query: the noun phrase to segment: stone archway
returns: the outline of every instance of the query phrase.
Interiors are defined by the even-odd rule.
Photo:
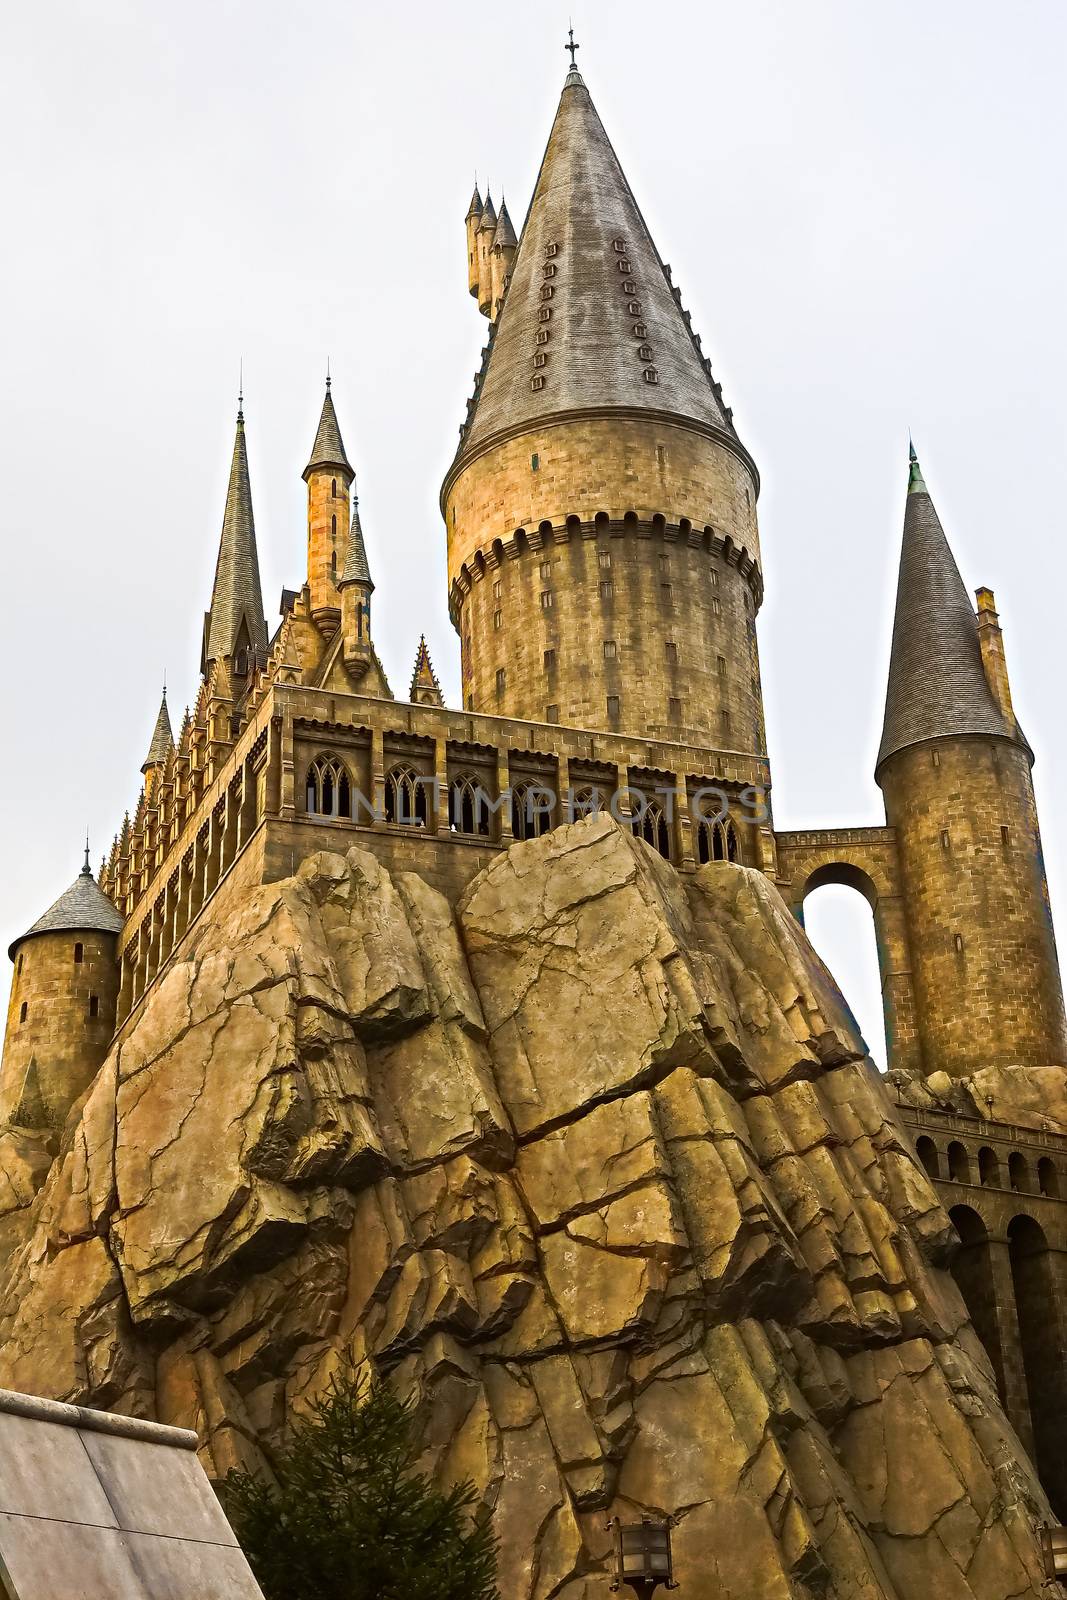
[[[1055,1292],[1051,1254],[1045,1231],[1032,1217],[1020,1214],[1008,1226],[1008,1243],[1023,1366],[1028,1394],[1036,1463],[1041,1480],[1060,1521],[1067,1519],[1067,1407],[1067,1360]]]
[[[975,1330],[991,1360],[1002,1402],[1005,1397],[1004,1356],[998,1323],[995,1281],[990,1253],[989,1235],[984,1221],[974,1208],[962,1204],[951,1207],[949,1214],[960,1238],[961,1246],[952,1262],[951,1271],[962,1295]]]
[[[888,1066],[921,1071],[920,1049],[895,837],[892,829],[875,827],[841,830],[817,830],[775,835],[779,886],[798,920],[804,924],[804,900],[817,889],[833,884],[843,886],[861,894],[871,909],[874,922]]]

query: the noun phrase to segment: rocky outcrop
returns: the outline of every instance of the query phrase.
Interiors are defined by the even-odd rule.
[[[897,1069],[888,1076],[900,1102],[922,1110],[940,1111],[993,1120],[999,1123],[1067,1136],[1067,1071],[1064,1066],[1030,1067],[1022,1065],[983,1068],[970,1077],[955,1080],[942,1071],[924,1077]]]
[[[1000,1600],[1042,1592],[1033,1526],[1048,1510],[997,1400],[990,1368],[946,1268],[955,1237],[831,981],[775,891],[760,874],[722,862],[685,879],[607,818],[591,818],[500,854],[452,909],[417,876],[390,874],[363,850],[313,856],[292,879],[251,890],[234,913],[195,930],[69,1119],[55,1160],[26,1134],[3,1135],[0,1157],[13,1216],[0,1309],[0,1384],[198,1429],[209,1473],[269,1458],[287,1418],[345,1362],[367,1363],[419,1398],[427,1464],[443,1482],[471,1476],[496,1515],[502,1600],[607,1600],[607,1514],[673,1513],[677,1567],[690,1599]]]

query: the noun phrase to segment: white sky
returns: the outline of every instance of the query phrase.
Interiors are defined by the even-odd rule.
[[[0,465],[6,669],[0,681],[2,944],[27,926],[73,878],[88,825],[95,864],[136,795],[165,667],[175,716],[193,696],[231,448],[239,358],[244,358],[249,453],[269,626],[281,588],[304,576],[304,465],[315,429],[327,355],[377,584],[375,635],[396,692],[405,693],[420,630],[454,703],[459,659],[446,611],[444,535],[436,503],[487,328],[466,293],[463,221],[475,171],[521,222],[565,74],[566,6],[184,0],[184,4],[39,0],[5,9],[0,47],[0,167],[6,240],[0,252]],[[1067,10],[1055,0],[899,0],[881,7],[855,0],[574,1],[580,67],[764,478],[760,509],[767,592],[760,628],[778,827],[882,822],[872,771],[881,719],[910,427],[966,583],[996,588],[1018,708],[1032,743],[1054,908],[1067,917],[1067,740],[1062,739],[1067,231],[1063,203]],[[847,891],[827,890],[812,900],[809,922],[875,1044],[881,1026],[867,909],[823,915]]]

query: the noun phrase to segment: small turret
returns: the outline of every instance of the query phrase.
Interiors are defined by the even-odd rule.
[[[146,796],[151,800],[174,745],[172,730],[167,703],[167,694],[164,686],[159,710],[146,759],[140,768],[145,780]]]
[[[490,319],[495,321],[503,296],[505,288],[518,247],[518,241],[503,197],[494,235],[491,256],[491,300]]]
[[[416,704],[440,706],[444,706],[444,698],[430,656],[424,635],[420,635],[420,640],[416,656],[409,694],[409,700]]]
[[[986,1066],[1063,1064],[1067,1057],[1064,1008],[1031,773],[1033,757],[1013,712],[1000,630],[991,591],[979,590],[977,619],[912,448],[884,728],[876,773],[900,858],[902,894],[924,1069],[965,1077]]]
[[[3,1060],[0,1070],[0,1120],[25,1125],[59,1127],[102,1063],[114,1030],[119,980],[116,945],[124,919],[93,879],[87,845],[82,870],[68,890],[8,949],[15,968],[10,997]]]
[[[498,219],[491,197],[488,192],[478,227],[476,238],[478,269],[477,297],[479,311],[489,318],[492,313],[492,252]]]
[[[478,232],[483,212],[483,205],[476,182],[465,220],[468,260],[468,284],[470,294],[477,300],[479,292]]]
[[[978,631],[983,665],[989,686],[1003,716],[1009,724],[1015,724],[1010,685],[1003,639],[993,591],[986,586],[976,590]]]
[[[323,632],[331,637],[341,620],[339,582],[346,565],[349,529],[349,493],[354,474],[346,454],[331,393],[331,378],[327,375],[325,396],[311,456],[303,474],[308,490],[308,582],[311,592],[312,616]]]
[[[365,673],[372,660],[371,625],[371,597],[374,587],[370,572],[359,514],[358,495],[352,494],[352,515],[345,566],[338,585],[341,598],[345,665],[357,678]]]

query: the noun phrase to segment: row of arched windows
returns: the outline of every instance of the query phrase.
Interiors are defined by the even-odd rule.
[[[986,1145],[978,1150],[976,1165],[967,1147],[957,1140],[947,1146],[944,1164],[934,1139],[924,1135],[916,1139],[916,1151],[923,1166],[929,1176],[967,1185],[1006,1189],[1019,1193],[1028,1193],[1060,1199],[1061,1191],[1058,1168],[1051,1157],[1038,1158],[1035,1169],[1025,1155],[1018,1150],[1010,1153],[1005,1167],[996,1151]]]
[[[305,793],[307,813],[318,816],[351,819],[353,815],[353,786],[345,763],[334,754],[317,755],[308,768]],[[425,828],[430,824],[427,791],[436,781],[417,772],[410,764],[397,764],[385,777],[384,816],[387,823]],[[492,808],[483,786],[474,775],[454,776],[448,789],[449,825],[453,832],[475,837],[490,837]],[[523,781],[512,786],[510,803],[512,832],[515,838],[523,841],[550,832],[555,796],[535,781]],[[645,840],[666,859],[671,859],[671,834],[665,809],[658,800],[632,793],[631,829],[634,835]],[[695,828],[698,862],[740,861],[739,837],[732,821],[700,819]],[[594,786],[588,786],[575,792],[570,812],[575,819],[603,810],[604,798]]]

